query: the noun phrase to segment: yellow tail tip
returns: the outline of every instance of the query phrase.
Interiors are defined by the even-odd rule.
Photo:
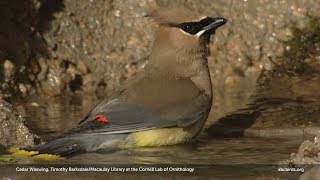
[[[59,155],[49,154],[39,154],[39,152],[37,151],[31,151],[23,150],[16,148],[12,148],[8,149],[8,152],[13,155],[23,156],[30,157],[43,160],[55,160],[62,159],[64,158]]]
[[[23,150],[16,148],[10,148],[9,147],[8,152],[13,155],[23,156],[27,156],[31,157],[29,156],[33,156],[40,153],[37,151],[31,151]]]
[[[32,157],[35,158],[43,160],[54,160],[65,159],[59,155],[49,154],[38,154]]]

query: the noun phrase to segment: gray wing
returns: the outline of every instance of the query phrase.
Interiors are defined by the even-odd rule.
[[[116,98],[104,104],[96,106],[80,124],[75,128],[63,135],[80,134],[94,133],[103,134],[114,134],[125,133],[144,130],[165,127],[174,126],[177,124],[174,122],[169,120],[163,119],[144,108],[138,106],[130,103],[124,102]]]
[[[168,104],[164,109],[160,110],[159,114],[166,119],[170,119],[175,121],[176,125],[180,127],[186,127],[196,122],[209,114],[211,106],[211,100],[206,94],[202,93],[197,96],[191,99],[190,99],[184,103],[176,104]]]
[[[81,134],[93,133],[100,134],[113,134],[126,133],[150,129],[169,127],[176,126],[184,127],[188,126],[192,124],[203,117],[208,111],[207,107],[203,105],[199,104],[200,105],[195,104],[198,99],[193,100],[184,104],[176,105],[169,105],[165,108],[160,111],[156,114],[149,110],[139,106],[122,101],[118,97],[106,103],[101,103],[94,108],[89,114],[78,126],[67,133],[69,135],[82,133]],[[198,98],[204,98],[199,96]]]

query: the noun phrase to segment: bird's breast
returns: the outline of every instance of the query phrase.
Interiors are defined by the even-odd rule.
[[[157,78],[153,79],[147,78],[140,81],[126,92],[126,96],[127,100],[145,107],[162,107],[170,104],[174,104],[187,102],[191,99],[198,96],[201,91],[191,80],[178,79],[168,78]]]

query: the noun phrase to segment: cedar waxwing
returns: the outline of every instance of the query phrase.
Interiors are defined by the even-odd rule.
[[[89,152],[101,150],[111,150],[134,147],[155,146],[162,146],[188,142],[197,135],[205,123],[211,108],[212,100],[212,88],[206,56],[210,37],[217,28],[225,24],[227,20],[223,18],[217,18],[198,16],[192,12],[184,10],[160,9],[149,14],[159,25],[155,34],[155,39],[149,62],[146,66],[115,93],[95,106],[77,127],[49,142],[33,149],[41,153],[68,156],[83,152]]]

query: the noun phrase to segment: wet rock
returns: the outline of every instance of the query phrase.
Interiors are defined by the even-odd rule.
[[[64,1],[65,10],[55,14],[55,19],[51,24],[52,29],[42,35],[53,52],[58,59],[63,59],[72,62],[76,66],[80,73],[72,73],[80,76],[86,83],[88,78],[84,76],[89,73],[94,77],[96,83],[89,83],[94,87],[86,87],[87,83],[83,84],[85,92],[89,89],[95,90],[101,87],[99,84],[106,84],[105,88],[108,90],[117,88],[122,80],[127,77],[125,68],[127,64],[146,61],[147,57],[148,47],[150,45],[152,37],[152,29],[147,28],[149,20],[143,17],[146,11],[155,3],[151,1],[140,1],[130,2],[124,6],[124,4],[116,1],[107,1],[99,0],[94,2],[88,1],[82,1],[76,4],[71,1]]]
[[[0,65],[2,66],[4,61],[9,58],[12,64],[13,63],[15,70],[10,82],[5,84],[1,80],[1,85],[2,97],[8,98],[13,97],[26,96],[35,93],[35,89],[37,88],[37,80],[35,76],[34,68],[38,58],[41,57],[48,57],[49,55],[48,50],[40,32],[42,33],[50,20],[50,14],[56,11],[50,11],[45,17],[43,14],[43,7],[49,2],[45,0],[41,1],[37,0],[27,0],[22,2],[19,0],[13,0],[11,1],[0,1],[0,14],[1,18],[0,27]],[[62,1],[50,1],[61,5]]]
[[[15,72],[14,71],[15,65],[9,60],[5,60],[3,65],[3,69],[4,81],[8,82],[11,81],[13,76]]]
[[[46,59],[45,59],[41,57],[38,59],[38,63],[39,67],[37,66],[34,67],[38,67],[36,68],[40,70],[35,70],[35,74],[37,74],[37,77],[39,81],[43,81],[44,80],[47,73],[48,68],[47,64]],[[39,73],[37,72],[40,71]]]
[[[34,84],[29,80],[35,80],[35,76],[33,74],[29,74],[29,70],[24,66],[22,65],[18,66],[13,63],[15,61],[7,59],[3,61],[2,62],[0,58],[0,97],[8,99],[12,98],[25,97],[28,95],[35,93],[35,89]]]
[[[304,141],[300,146],[297,153],[292,153],[290,158],[288,161],[289,165],[294,167],[298,166],[302,167],[301,166],[307,167],[307,165],[314,164],[320,164],[320,145],[318,141],[320,135],[317,135],[312,142],[308,140]]]
[[[22,147],[29,146],[33,145],[34,141],[34,137],[28,130],[24,125],[23,122],[24,121],[13,108],[13,106],[2,99],[0,99],[0,144],[1,144],[7,147]]]
[[[60,94],[64,88],[65,84],[65,72],[64,74],[65,69],[62,66],[62,62],[58,60],[49,60],[48,62],[47,60],[48,66],[48,70],[43,81],[41,81],[41,86],[42,90],[46,95],[50,96],[54,96]]]
[[[88,73],[88,71],[87,67],[83,62],[82,60],[77,60],[76,64],[77,68],[81,75],[84,75]]]

